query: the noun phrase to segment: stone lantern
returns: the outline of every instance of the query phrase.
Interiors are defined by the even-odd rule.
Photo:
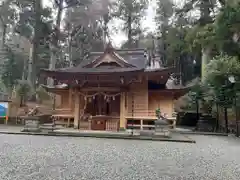
[[[170,125],[167,120],[167,119],[162,116],[160,110],[161,109],[157,109],[156,111],[156,115],[158,119],[155,122],[155,135],[167,137],[171,136],[170,135]]]

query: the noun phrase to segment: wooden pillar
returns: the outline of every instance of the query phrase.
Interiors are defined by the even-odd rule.
[[[72,89],[70,87],[69,92],[69,107],[72,113],[73,108],[72,110]]]
[[[72,105],[72,90],[73,89],[69,88],[69,100],[68,98],[69,102],[69,106],[70,112],[71,114],[73,112]],[[68,128],[70,125],[71,118],[69,116],[67,126]],[[64,102],[63,101],[63,103],[64,103]]]
[[[126,129],[126,117],[125,119],[126,112],[126,108],[125,104],[126,104],[125,102],[126,98],[125,100],[126,93],[124,92],[121,93],[120,102],[120,129]]]
[[[75,103],[74,110],[74,127],[75,129],[78,128],[79,121],[80,115],[80,96],[76,91],[75,93],[74,96],[75,94],[74,105]]]

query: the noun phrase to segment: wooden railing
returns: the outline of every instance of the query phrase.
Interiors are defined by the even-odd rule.
[[[69,127],[71,122],[70,122],[73,117],[74,117],[73,113],[70,108],[66,109],[55,109],[53,113],[52,117],[54,120],[56,124],[63,125],[67,127]],[[67,122],[64,121],[67,120]]]
[[[62,109],[58,108],[60,109],[56,109],[52,112],[55,114],[73,114],[72,110],[69,108],[60,108]]]
[[[139,129],[146,129],[153,128],[155,127],[153,122],[156,120],[157,120],[157,118],[154,110],[143,110],[141,114],[139,113],[133,113],[133,114],[130,112],[127,113],[127,116],[124,117],[128,120],[126,121],[131,123],[127,123],[128,125],[126,126],[130,127],[133,127]],[[174,112],[173,115],[165,118],[172,122],[172,128],[175,128],[176,124],[176,117]],[[133,121],[134,123],[131,122]]]

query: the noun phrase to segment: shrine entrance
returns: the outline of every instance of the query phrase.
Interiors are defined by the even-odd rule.
[[[90,118],[84,120],[88,122],[91,130],[102,130],[115,131],[119,128],[120,118],[120,97],[121,93],[117,92],[105,93],[107,92],[92,92],[92,93],[84,96],[84,98],[86,102],[86,108],[84,114]],[[81,126],[81,121],[80,124]]]
[[[88,99],[86,110],[85,112],[92,115],[93,116],[99,116],[103,115],[108,116],[119,116],[120,114],[120,94],[116,96],[116,94],[112,96],[110,95],[99,94],[94,97]]]

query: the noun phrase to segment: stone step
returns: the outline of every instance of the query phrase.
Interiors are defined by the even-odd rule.
[[[52,123],[45,123],[40,126],[52,126],[54,124]]]
[[[52,126],[54,125],[50,123],[48,123],[40,125],[40,128],[43,129],[60,129],[64,127],[61,125],[56,125]]]

